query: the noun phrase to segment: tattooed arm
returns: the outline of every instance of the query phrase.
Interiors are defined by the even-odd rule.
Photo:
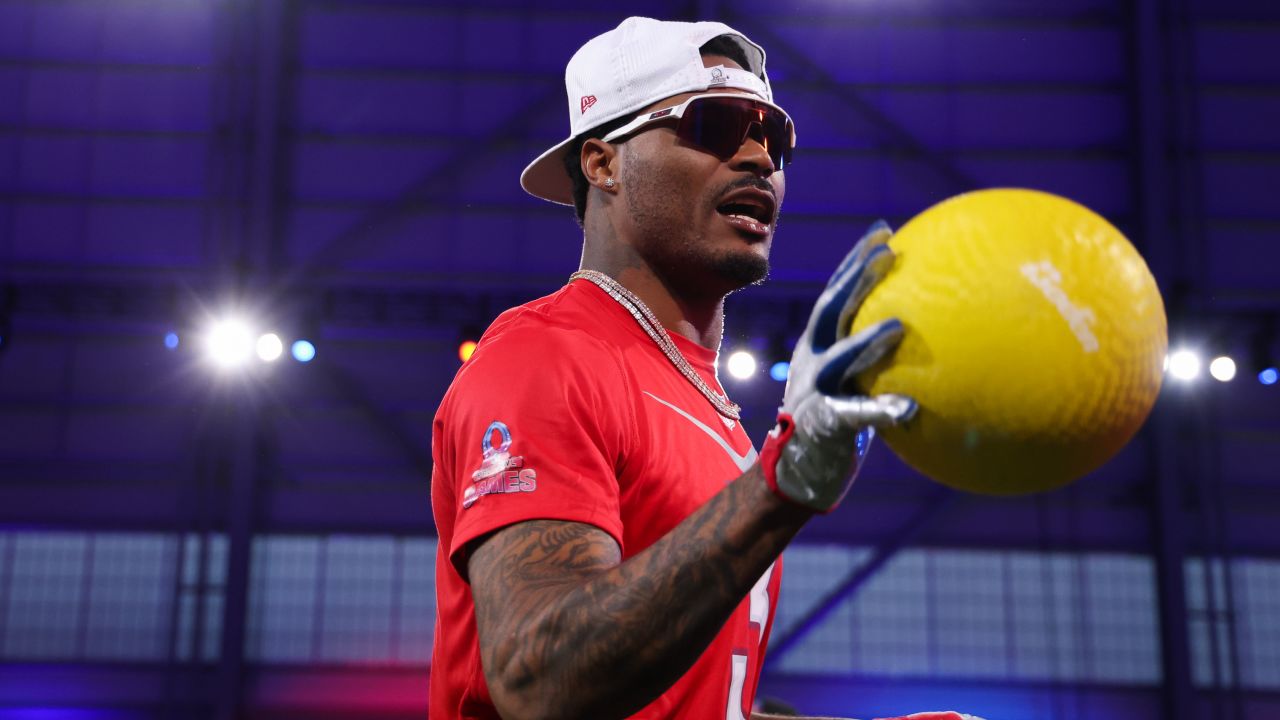
[[[653,545],[623,563],[616,543],[607,533],[588,525],[559,521],[527,521],[500,530],[477,546],[467,564],[475,603],[482,662],[491,697],[503,718],[601,718],[629,716],[662,694],[694,663],[754,584],[812,514],[778,499],[769,489],[757,464]]]

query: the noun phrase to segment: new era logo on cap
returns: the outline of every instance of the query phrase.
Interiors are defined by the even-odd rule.
[[[587,95],[582,97],[580,102],[581,106],[581,112],[583,113],[597,102],[595,95]]]

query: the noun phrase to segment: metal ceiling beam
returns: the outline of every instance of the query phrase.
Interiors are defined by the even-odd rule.
[[[298,5],[290,0],[229,0],[219,19],[226,85],[228,140],[222,178],[226,200],[218,205],[213,243],[218,252],[218,290],[235,296],[243,289],[260,289],[272,276],[272,261],[280,252],[281,203],[285,172],[279,161],[283,133],[280,119],[288,109],[288,61],[295,47]],[[271,461],[265,457],[270,429],[264,421],[264,407],[247,383],[215,398],[226,453],[216,464],[225,481],[228,553],[216,686],[218,690],[214,719],[231,720],[244,716],[246,648],[252,546],[257,524],[260,489]]]
[[[432,462],[429,452],[425,449],[429,444],[429,438],[420,436],[408,430],[382,407],[368,396],[352,375],[342,368],[324,359],[324,355],[319,355],[310,363],[321,369],[343,399],[358,409],[365,417],[373,428],[389,441],[406,463],[425,483],[431,476]]]
[[[977,179],[957,166],[948,158],[926,146],[909,131],[896,122],[856,91],[838,81],[820,65],[800,50],[793,47],[770,29],[746,16],[731,14],[730,25],[749,29],[749,35],[764,46],[770,54],[783,56],[792,67],[829,91],[832,96],[859,114],[878,130],[891,139],[894,147],[900,148],[920,160],[948,182],[956,193],[972,190],[981,186]]]
[[[1176,417],[1189,410],[1183,403],[1172,403],[1156,410],[1151,420],[1154,426],[1150,448],[1154,470],[1152,480],[1153,487],[1152,518],[1160,640],[1162,718],[1169,720],[1189,720],[1195,716],[1192,703],[1191,654],[1188,626],[1185,571],[1186,543],[1183,509],[1187,502],[1185,492],[1184,463],[1179,462],[1179,451],[1188,450],[1195,443],[1182,443]]]
[[[1171,104],[1169,96],[1167,18],[1162,0],[1137,0],[1133,3],[1130,33],[1135,144],[1135,193],[1140,214],[1140,229],[1135,240],[1164,286],[1167,307],[1176,311],[1181,298],[1178,290],[1181,271],[1178,252],[1169,246],[1176,240],[1168,223],[1172,213],[1169,156],[1171,135],[1167,123]],[[1178,421],[1187,409],[1178,393],[1166,391],[1164,401],[1153,413],[1149,449],[1153,471],[1152,525],[1159,613],[1162,717],[1168,720],[1187,720],[1196,716],[1191,675],[1191,653],[1188,629],[1185,568],[1186,544],[1183,509],[1186,503],[1185,463],[1179,461],[1179,453],[1194,450],[1194,443],[1183,443]]]
[[[239,255],[264,276],[269,277],[286,255],[285,232],[287,204],[291,189],[291,147],[283,118],[294,108],[296,85],[296,58],[298,54],[299,18],[298,4],[289,0],[258,1],[245,9],[257,18],[250,28],[256,65],[249,91],[253,113],[252,141],[248,166],[248,212]]]
[[[794,624],[787,632],[771,643],[766,660],[766,669],[776,668],[783,658],[806,636],[844,602],[855,595],[858,590],[921,532],[929,526],[955,499],[958,493],[939,484],[916,513],[895,532],[876,545],[870,558],[852,571],[831,590],[819,600],[817,604]]]
[[[523,138],[532,122],[531,115],[547,111],[550,106],[560,107],[558,101],[561,89],[553,84],[529,102],[517,108],[501,123],[485,136],[461,147],[410,184],[399,197],[376,207],[349,225],[347,229],[323,244],[307,261],[295,265],[284,272],[273,289],[273,297],[285,297],[290,289],[306,280],[319,269],[334,266],[356,252],[369,252],[388,237],[387,230],[405,217],[411,209],[425,202],[432,202],[431,192],[450,181],[467,166],[485,158],[520,141],[509,138]]]
[[[1221,417],[1216,396],[1182,413],[1187,432],[1197,439],[1188,449],[1192,460],[1188,465],[1201,523],[1203,581],[1208,637],[1213,717],[1223,715],[1239,720],[1245,717],[1242,702],[1234,590],[1233,557],[1223,493]],[[1168,40],[1166,56],[1170,69],[1170,89],[1174,102],[1173,143],[1179,183],[1176,199],[1183,239],[1183,270],[1194,279],[1190,284],[1194,297],[1210,294],[1200,290],[1212,288],[1207,261],[1211,252],[1208,239],[1205,188],[1206,165],[1200,124],[1201,109],[1196,58],[1197,29],[1190,4],[1185,0],[1162,4],[1167,13]],[[1224,593],[1219,594],[1215,567],[1220,569]],[[1186,618],[1178,629],[1190,633]]]
[[[1212,395],[1185,409],[1190,429],[1199,439],[1193,451],[1198,464],[1192,466],[1192,485],[1201,526],[1199,547],[1190,546],[1187,554],[1200,556],[1202,570],[1200,581],[1205,603],[1200,615],[1208,627],[1209,696],[1212,700],[1215,718],[1222,712],[1233,720],[1243,720],[1240,640],[1236,610],[1235,549],[1232,542],[1233,525],[1225,497],[1228,488],[1222,473],[1221,398]],[[1188,607],[1189,616],[1195,612]]]
[[[221,629],[218,677],[217,684],[219,688],[216,720],[234,720],[242,715],[248,604],[252,542],[255,531],[257,499],[260,468],[263,464],[259,457],[261,413],[249,394],[241,392],[229,399],[223,418],[226,432],[225,481],[229,510],[227,517],[228,560]]]

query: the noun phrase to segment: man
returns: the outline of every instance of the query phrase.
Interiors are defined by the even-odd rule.
[[[903,330],[895,319],[841,341],[838,330],[892,261],[882,224],[848,256],[825,291],[796,351],[779,421],[758,458],[715,374],[725,295],[764,279],[795,136],[790,117],[773,103],[761,48],[722,23],[673,23],[634,17],[584,45],[566,67],[572,135],[534,161],[521,176],[526,191],[575,208],[585,233],[581,269],[564,289],[503,314],[490,327],[446,394],[433,424],[433,507],[439,535],[437,631],[432,663],[430,712],[432,718],[752,718],[752,703],[778,595],[781,550],[813,515],[834,508],[855,474],[873,425],[906,421],[915,405],[905,397],[842,397],[840,387],[895,346]]]

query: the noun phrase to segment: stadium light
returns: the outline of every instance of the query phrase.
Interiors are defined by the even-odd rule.
[[[1169,356],[1169,374],[1176,379],[1183,380],[1183,382],[1190,382],[1200,377],[1202,361],[1198,353],[1191,350],[1180,350]]]
[[[296,361],[302,363],[307,363],[314,359],[316,353],[316,349],[313,343],[304,339],[300,339],[291,344],[291,354]]]
[[[754,356],[750,352],[743,350],[732,352],[728,358],[727,363],[727,369],[730,375],[739,380],[745,380],[749,379],[756,373],[757,367],[757,362]]]
[[[458,351],[458,358],[464,363],[468,361],[476,350],[477,344],[475,340],[468,339],[463,341],[459,344]]]
[[[1191,381],[1197,379],[1200,373],[1202,362],[1198,354],[1189,350],[1177,350],[1169,356],[1167,368],[1169,373],[1176,379],[1184,381]]]
[[[784,382],[789,378],[790,364],[788,361],[780,361],[774,363],[770,368],[770,377],[776,381],[780,382]]]
[[[244,321],[237,319],[226,319],[215,322],[205,336],[205,350],[210,360],[217,366],[224,369],[230,369],[244,364],[253,355],[254,347],[252,332]]]
[[[1259,383],[1265,386],[1275,385],[1280,379],[1280,370],[1277,366],[1277,358],[1273,353],[1275,328],[1266,328],[1258,331],[1251,340],[1247,369],[1255,374]]]
[[[1234,360],[1228,356],[1220,356],[1213,359],[1209,366],[1209,372],[1212,377],[1221,382],[1228,382],[1234,379],[1237,369]]]
[[[256,352],[260,360],[264,362],[272,362],[280,358],[283,352],[283,344],[279,336],[274,333],[266,333],[259,337],[256,344]]]

